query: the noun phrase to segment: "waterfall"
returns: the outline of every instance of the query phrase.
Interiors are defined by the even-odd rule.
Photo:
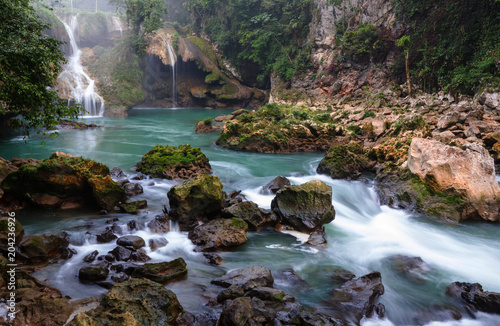
[[[77,26],[77,16],[75,15],[71,17],[70,25],[60,19],[63,24],[70,39],[71,53],[67,63],[58,78],[58,87],[62,89],[63,94],[68,96],[68,105],[72,99],[77,103],[83,104],[85,110],[81,115],[88,116],[102,116],[104,111],[104,100],[98,93],[97,95],[94,85],[94,81],[85,72],[80,62],[80,58],[82,53],[78,47],[76,42],[74,33]]]
[[[122,36],[123,30],[120,23],[119,18],[116,16],[112,16],[112,19],[115,30],[119,31],[121,36]]]
[[[166,43],[169,54],[171,64],[172,68],[172,102],[173,106],[176,106],[177,99],[176,92],[176,86],[175,67],[176,62],[175,58],[176,58],[174,50],[170,43],[170,42],[167,41]]]

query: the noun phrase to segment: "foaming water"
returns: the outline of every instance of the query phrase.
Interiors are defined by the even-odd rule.
[[[307,291],[279,281],[275,286],[294,296],[306,306],[317,307],[337,285],[330,278],[339,268],[360,276],[373,271],[381,271],[385,292],[380,298],[387,311],[387,319],[365,319],[361,325],[413,325],[415,314],[431,305],[457,305],[445,296],[445,288],[454,281],[481,283],[486,291],[499,292],[498,272],[500,268],[500,228],[499,224],[469,223],[451,225],[427,217],[412,214],[385,206],[381,206],[374,187],[369,183],[336,180],[314,173],[322,153],[280,154],[276,155],[234,152],[214,146],[216,134],[194,134],[193,128],[197,120],[228,113],[224,111],[207,110],[132,109],[127,119],[110,118],[86,119],[90,123],[98,123],[101,127],[83,131],[73,130],[61,131],[63,137],[58,137],[43,147],[39,146],[41,138],[35,135],[20,147],[21,137],[15,136],[0,140],[4,157],[45,158],[57,150],[94,159],[111,167],[117,166],[123,169],[130,181],[139,183],[145,191],[132,200],[146,199],[149,205],[137,215],[115,214],[100,216],[94,211],[70,211],[64,212],[30,211],[20,212],[19,219],[25,228],[27,234],[60,231],[70,232],[72,247],[79,253],[68,261],[49,265],[35,275],[75,299],[104,294],[107,290],[95,285],[82,284],[78,279],[78,269],[86,265],[81,259],[94,250],[104,255],[116,246],[116,241],[106,244],[96,243],[95,235],[105,230],[107,218],[118,217],[117,224],[122,234],[133,234],[143,237],[148,245],[149,240],[162,237],[168,240],[168,245],[153,252],[148,246],[145,250],[154,262],[167,261],[180,257],[184,258],[189,270],[187,280],[167,284],[168,288],[173,290],[186,310],[196,313],[205,310],[206,297],[215,297],[220,289],[211,285],[210,281],[230,270],[256,264],[270,268],[274,275],[280,271],[291,268],[309,284]],[[162,234],[153,233],[145,226],[168,206],[167,191],[179,182],[153,178],[133,180],[139,174],[131,169],[155,144],[178,145],[187,143],[199,148],[208,156],[215,174],[222,180],[225,191],[242,190],[242,194],[263,208],[269,208],[274,195],[262,194],[262,187],[278,175],[287,176],[294,185],[318,179],[332,187],[336,219],[325,227],[328,248],[314,248],[304,243],[305,235],[289,234],[268,230],[249,232],[247,243],[230,252],[218,253],[224,259],[221,266],[209,266],[202,254],[196,252],[186,232],[181,232],[175,224],[170,225],[170,232]],[[425,263],[417,281],[395,271],[391,261],[392,255],[403,255],[422,258]],[[500,325],[499,316],[479,313],[473,321],[461,307],[457,307],[465,318],[459,321],[436,322],[427,325],[459,326]],[[131,220],[135,220],[140,230],[129,230],[126,225]]]

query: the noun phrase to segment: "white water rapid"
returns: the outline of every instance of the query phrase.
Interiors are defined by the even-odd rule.
[[[167,41],[166,43],[169,54],[171,64],[172,68],[172,100],[173,106],[176,106],[177,102],[176,89],[176,84],[175,69],[176,59],[175,52],[171,44]]]
[[[83,69],[80,60],[82,52],[78,47],[75,37],[75,31],[78,25],[77,18],[77,14],[71,17],[69,25],[64,21],[60,19],[63,24],[70,39],[71,53],[68,59],[68,61],[58,78],[58,86],[62,95],[68,97],[68,104],[73,99],[76,103],[83,104],[85,112],[82,113],[83,116],[90,117],[88,116],[97,117],[102,116],[104,111],[104,99],[96,92],[94,82]]]

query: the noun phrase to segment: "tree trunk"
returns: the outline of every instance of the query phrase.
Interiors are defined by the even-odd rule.
[[[406,68],[406,72],[408,89],[410,97],[413,97],[413,93],[411,81],[410,75],[409,60],[409,49],[407,49],[405,54]]]

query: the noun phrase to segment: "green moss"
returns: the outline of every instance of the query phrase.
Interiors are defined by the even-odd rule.
[[[214,49],[210,43],[201,38],[195,36],[189,35],[191,36],[186,37],[191,41],[200,49],[202,53],[210,59],[213,63],[217,64],[218,60],[217,55]]]
[[[239,218],[233,217],[230,221],[230,226],[235,227],[239,229],[248,229],[248,224],[243,220]]]
[[[179,147],[156,145],[154,148],[144,155],[140,163],[140,171],[143,173],[148,174],[154,177],[162,177],[164,173],[164,170],[177,166],[197,164],[195,165],[208,164],[208,158],[201,152],[200,148],[193,148],[188,144],[186,145],[180,145]]]

